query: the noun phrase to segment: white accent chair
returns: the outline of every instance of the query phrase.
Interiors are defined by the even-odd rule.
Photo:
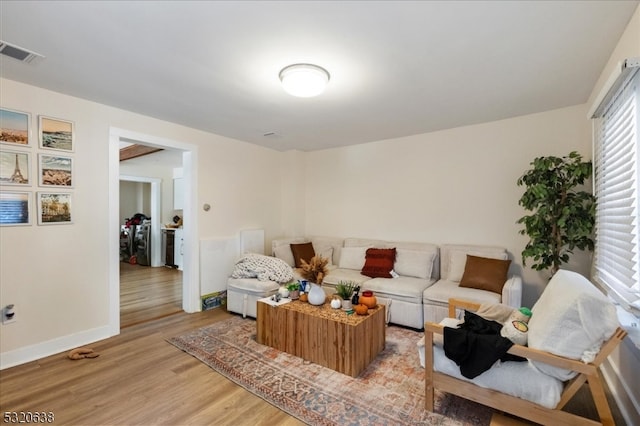
[[[528,346],[513,345],[508,353],[526,358],[527,362],[498,362],[488,370],[473,379],[463,377],[458,366],[445,356],[443,348],[434,344],[434,336],[442,335],[444,325],[430,322],[425,323],[425,409],[434,411],[434,390],[438,390],[457,395],[534,422],[547,425],[614,425],[612,414],[607,401],[602,383],[603,379],[598,367],[628,334],[618,326],[615,308],[611,302],[585,278],[574,272],[560,270],[554,276],[533,308],[533,315],[529,321]],[[589,385],[600,419],[600,423],[562,410],[586,381]],[[455,317],[457,309],[477,310],[480,304],[451,299],[449,307],[449,317]]]

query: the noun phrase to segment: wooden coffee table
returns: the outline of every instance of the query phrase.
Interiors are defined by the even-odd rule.
[[[259,300],[257,304],[257,342],[354,377],[358,376],[385,347],[386,330],[385,319],[385,308],[382,304],[370,310],[367,316],[347,315],[345,311],[332,309],[328,303],[320,306],[315,306],[305,302],[295,301],[278,306],[274,306]]]

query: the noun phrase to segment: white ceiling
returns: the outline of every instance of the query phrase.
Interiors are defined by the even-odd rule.
[[[0,76],[275,149],[308,151],[399,137],[533,113],[585,102],[639,1],[340,1],[324,2],[302,1],[112,1],[0,1],[0,39],[47,56],[44,60],[27,64],[1,56]],[[317,63],[332,73],[327,92],[316,98],[296,98],[286,94],[279,85],[278,74],[282,67],[297,62]]]

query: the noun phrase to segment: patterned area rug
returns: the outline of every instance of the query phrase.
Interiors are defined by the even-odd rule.
[[[490,408],[447,394],[437,392],[435,413],[424,410],[424,369],[420,367],[416,343],[423,333],[394,326],[388,326],[386,334],[386,348],[356,379],[255,342],[256,322],[252,319],[244,319],[238,316],[167,340],[172,344],[200,360],[224,376],[275,406],[306,423],[312,425],[489,425],[492,413]]]

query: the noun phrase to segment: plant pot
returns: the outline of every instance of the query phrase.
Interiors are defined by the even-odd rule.
[[[291,300],[295,300],[299,299],[300,290],[293,290],[289,292],[289,297]]]
[[[344,300],[340,303],[342,304],[342,309],[344,310],[348,310],[352,309],[352,304],[351,300]]]

